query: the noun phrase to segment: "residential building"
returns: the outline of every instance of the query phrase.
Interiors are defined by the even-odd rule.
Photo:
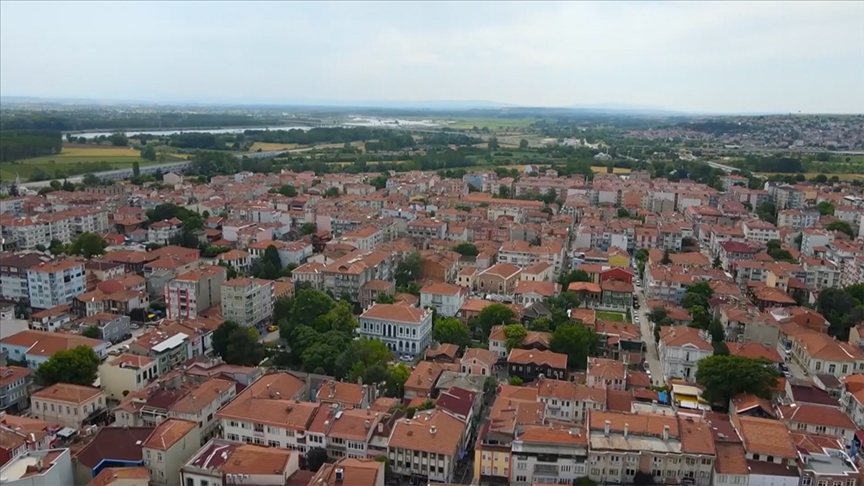
[[[73,473],[71,457],[71,450],[67,448],[32,451],[28,451],[14,458],[0,468],[0,475],[3,479],[3,486],[48,486],[73,484]]]
[[[516,265],[500,263],[490,267],[483,271],[477,276],[476,287],[480,292],[484,292],[507,295],[511,293],[519,279],[519,275],[522,269]]]
[[[143,334],[130,344],[129,353],[150,358],[156,363],[157,368],[156,375],[160,376],[173,369],[181,363],[192,357],[192,350],[190,340],[190,336],[182,332],[167,332],[156,329]]]
[[[548,351],[540,351],[532,349],[523,349],[513,348],[507,358],[509,376],[518,376],[525,382],[533,381],[543,376],[555,379],[567,379],[567,355]]]
[[[58,424],[78,430],[107,411],[104,393],[99,388],[63,383],[57,383],[31,394],[31,413],[34,418],[48,422]]]
[[[74,468],[75,485],[87,485],[102,471],[107,470],[106,465],[125,468],[138,468],[144,466],[142,448],[142,444],[150,435],[155,427],[113,426],[99,428],[91,436],[86,443],[79,445],[75,455]]]
[[[831,437],[795,432],[790,433],[799,452],[799,459],[798,463],[801,475],[801,484],[814,485],[830,485],[856,486],[860,478],[860,471],[854,459],[847,454],[847,449],[844,441]]]
[[[199,450],[201,444],[199,430],[197,424],[191,421],[169,418],[158,425],[144,442],[142,448],[145,466],[150,474],[150,486],[181,486],[180,468]]]
[[[857,428],[852,419],[835,404],[829,405],[818,403],[810,403],[802,401],[798,401],[788,405],[777,406],[778,419],[786,423],[789,430],[802,433],[831,436],[841,438],[844,444],[852,443]]]
[[[600,388],[614,390],[624,390],[626,386],[627,368],[624,362],[612,359],[608,359],[593,357],[588,357],[588,363],[586,371],[586,386],[594,388]]]
[[[299,453],[282,449],[225,441],[218,438],[208,442],[187,461],[180,470],[180,484],[184,486],[220,486],[224,484],[243,484],[247,478],[254,478],[255,486],[283,486],[289,482],[289,478],[299,469]]]
[[[545,263],[552,266],[552,273],[554,277],[561,273],[564,261],[565,251],[565,247],[561,240],[550,239],[540,245],[534,246],[523,240],[515,240],[505,241],[499,250],[497,260],[502,263],[506,263],[523,267],[530,267],[539,263]]]
[[[587,476],[588,458],[588,444],[586,431],[579,427],[571,427],[543,425],[526,425],[516,432],[512,445],[512,466],[510,470],[511,485],[553,484],[573,484],[576,479]]]
[[[777,215],[777,227],[790,227],[797,230],[814,226],[818,221],[820,217],[819,211],[815,209],[789,209],[779,211]]]
[[[106,467],[99,472],[86,486],[149,486],[149,481],[150,477],[148,471],[145,467]]]
[[[30,303],[33,308],[40,309],[48,309],[58,305],[70,304],[75,296],[86,292],[86,280],[83,262],[72,260],[42,263],[27,270],[28,287]]]
[[[414,418],[397,420],[390,435],[387,452],[392,471],[396,474],[420,478],[429,481],[453,483],[456,465],[463,451],[461,447],[466,425],[457,418],[444,411],[438,410],[428,410],[416,414]]]
[[[494,326],[490,332],[489,341],[489,350],[493,352],[498,356],[499,360],[503,360],[507,358],[509,353],[506,345],[505,326],[501,325],[499,326]],[[549,350],[552,336],[550,332],[528,331],[522,343],[522,348],[543,351]]]
[[[151,381],[157,377],[157,362],[150,357],[122,354],[102,363],[99,368],[100,383],[108,398],[119,401],[129,393],[144,389]]]
[[[333,485],[341,484],[355,486],[385,486],[385,466],[383,462],[372,459],[342,458],[334,464],[325,464],[319,469],[306,486]]]
[[[689,327],[670,326],[661,328],[660,339],[658,346],[658,357],[662,363],[664,379],[681,378],[691,382],[695,381],[696,369],[700,360],[713,355],[713,347],[704,331]]]
[[[30,297],[28,277],[28,269],[32,267],[36,267],[44,263],[50,262],[50,258],[39,253],[0,253],[0,297],[6,300],[19,302],[28,301]]]
[[[129,316],[125,315],[117,315],[102,312],[85,317],[78,321],[79,328],[84,329],[84,328],[93,327],[99,330],[99,339],[107,342],[116,343],[122,341],[131,335],[131,320]]]
[[[477,375],[486,376],[493,376],[498,359],[498,355],[493,351],[480,348],[468,348],[459,362],[461,372]]]
[[[544,405],[543,415],[548,419],[565,422],[584,423],[587,410],[606,410],[607,394],[604,388],[595,388],[568,381],[544,378],[536,380],[537,401]]]
[[[28,368],[16,366],[0,366],[0,411],[7,411],[14,412],[26,409],[29,403],[29,387],[32,382],[32,371]]]
[[[223,319],[236,322],[245,327],[257,327],[260,333],[272,321],[274,298],[274,286],[273,281],[254,278],[236,278],[223,283],[221,287],[222,300],[221,304]]]
[[[427,285],[422,288],[420,292],[420,307],[424,308],[429,307],[434,308],[439,315],[449,317],[454,317],[464,303],[469,292],[467,288],[458,285],[440,282],[436,282]]]
[[[194,387],[184,396],[168,407],[168,417],[180,419],[196,423],[201,442],[205,442],[215,435],[218,422],[214,415],[231,400],[236,396],[236,381],[218,378],[211,378]]]
[[[0,351],[5,352],[9,360],[20,362],[26,362],[30,369],[35,370],[58,351],[72,349],[79,346],[90,346],[100,358],[105,358],[107,351],[106,342],[96,339],[87,338],[80,335],[30,330],[24,330],[0,340]]]
[[[217,265],[202,267],[194,271],[182,274],[167,283],[164,289],[167,317],[171,319],[195,319],[206,309],[221,305],[221,289],[226,280],[227,268]]]
[[[359,334],[368,338],[380,340],[386,344],[390,350],[396,353],[415,356],[424,352],[431,342],[432,320],[432,313],[427,309],[423,309],[394,304],[376,304],[365,310],[359,317]]]
[[[743,223],[742,227],[744,231],[745,238],[750,241],[754,241],[765,244],[772,240],[780,240],[780,233],[776,226],[768,222],[756,219]]]
[[[790,337],[792,359],[807,373],[811,375],[826,373],[839,378],[855,373],[864,373],[864,352],[858,347],[848,343],[836,340],[829,335],[807,329],[801,331]]]
[[[785,423],[771,419],[732,414],[731,419],[732,424],[743,445],[750,474],[748,484],[752,486],[772,484],[778,486],[798,486],[800,481],[800,472],[797,464],[799,457],[797,448]]]

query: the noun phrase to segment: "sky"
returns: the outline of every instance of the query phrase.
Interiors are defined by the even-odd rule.
[[[864,113],[864,1],[645,2],[368,2],[131,2],[0,2],[0,92],[1,96],[215,103],[347,103],[465,101],[487,101],[517,105],[555,107],[609,104],[716,113]]]

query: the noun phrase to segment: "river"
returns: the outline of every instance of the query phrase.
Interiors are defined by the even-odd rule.
[[[307,130],[314,128],[309,126],[277,126],[275,127],[240,127],[216,129],[187,129],[157,130],[145,130],[123,131],[127,137],[144,134],[158,136],[163,136],[186,132],[191,133],[231,134],[241,133],[247,130],[290,130],[294,129]],[[115,132],[105,131],[93,132],[71,133],[75,137],[83,137],[86,139],[92,139],[101,136],[109,136]]]

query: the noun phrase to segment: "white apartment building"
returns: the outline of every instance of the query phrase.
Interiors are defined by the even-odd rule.
[[[510,470],[510,484],[522,486],[537,484],[573,484],[577,478],[586,477],[588,470],[588,451],[587,432],[583,427],[563,428],[551,428],[546,425],[527,425],[517,430],[511,445],[512,459]]]
[[[221,486],[225,483],[232,484],[241,484],[253,477],[255,486],[283,486],[290,483],[289,479],[299,468],[299,454],[287,450],[230,442],[216,439],[209,442],[189,459],[180,470],[181,486]]]
[[[149,437],[141,444],[144,463],[150,474],[150,486],[180,486],[180,469],[201,447],[200,432],[196,422],[170,418],[158,424]]]
[[[120,401],[125,397],[124,392],[131,392],[143,389],[157,376],[157,362],[150,357],[127,354],[122,354],[102,363],[99,368],[100,384],[109,398]]]
[[[713,347],[705,331],[685,326],[669,326],[661,329],[658,353],[662,365],[664,378],[682,378],[690,382],[695,381],[695,376],[699,360],[713,355]]]
[[[83,262],[68,260],[40,264],[27,270],[28,289],[31,306],[38,309],[48,309],[57,305],[70,304],[75,297],[85,292],[86,286],[86,279]]]
[[[422,288],[420,292],[420,307],[424,308],[429,307],[434,308],[439,315],[449,317],[453,317],[464,304],[468,293],[468,288],[457,285],[445,283],[432,283]]]
[[[198,424],[198,429],[202,444],[214,436],[218,422],[215,414],[236,396],[236,383],[225,379],[213,378],[202,383],[193,389],[185,396],[167,408],[169,417],[190,421]]]
[[[428,410],[416,413],[413,419],[401,419],[396,422],[390,435],[387,453],[394,474],[409,475],[415,474],[426,478],[430,481],[450,483],[454,481],[455,467],[461,452],[462,441],[465,431],[465,423],[443,410]]]
[[[73,208],[63,212],[71,217],[71,233],[75,236],[85,233],[106,234],[110,229],[108,216],[108,212],[100,208]]]
[[[746,240],[754,241],[766,244],[772,240],[780,240],[780,235],[779,230],[773,224],[759,220],[752,220],[744,223],[743,228]]]
[[[788,185],[782,185],[773,187],[773,194],[775,205],[778,210],[787,209],[798,209],[804,207],[805,204],[804,193],[792,186]]]
[[[561,272],[565,254],[565,249],[563,243],[559,240],[552,239],[537,246],[532,246],[528,242],[520,240],[508,241],[504,242],[499,250],[497,261],[500,263],[507,263],[519,266],[525,268],[540,263],[546,263],[553,266],[553,275],[557,275]]]
[[[802,265],[806,274],[805,284],[808,288],[820,290],[827,288],[839,287],[841,280],[841,268],[836,264],[830,260],[817,258],[803,258]]]
[[[805,256],[814,256],[814,247],[825,247],[830,243],[834,241],[834,233],[821,229],[810,228],[802,231],[801,254]]]
[[[171,319],[196,319],[200,313],[209,308],[221,304],[221,289],[227,275],[227,269],[218,265],[209,265],[181,275],[170,281],[164,287],[167,317]]]
[[[401,305],[377,303],[364,311],[359,318],[359,326],[358,330],[361,336],[382,341],[395,353],[404,354],[415,356],[424,352],[431,342],[432,322],[432,312],[427,309],[416,308]]]
[[[233,321],[245,327],[257,327],[261,330],[272,320],[274,299],[274,285],[273,281],[254,278],[236,278],[223,283],[221,287],[221,306],[224,319]]]
[[[777,227],[790,227],[796,229],[810,228],[816,224],[820,217],[819,211],[814,209],[787,209],[778,212],[777,221]]]
[[[70,218],[60,213],[48,213],[31,217],[19,218],[5,222],[0,229],[0,233],[5,242],[15,244],[19,250],[31,250],[41,245],[48,249],[52,240],[56,239],[64,243],[71,243],[73,232]]]

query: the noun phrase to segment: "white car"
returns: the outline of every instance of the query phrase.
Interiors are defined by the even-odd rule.
[[[404,355],[399,357],[400,361],[407,362],[411,362],[413,361],[413,357],[409,355]]]

